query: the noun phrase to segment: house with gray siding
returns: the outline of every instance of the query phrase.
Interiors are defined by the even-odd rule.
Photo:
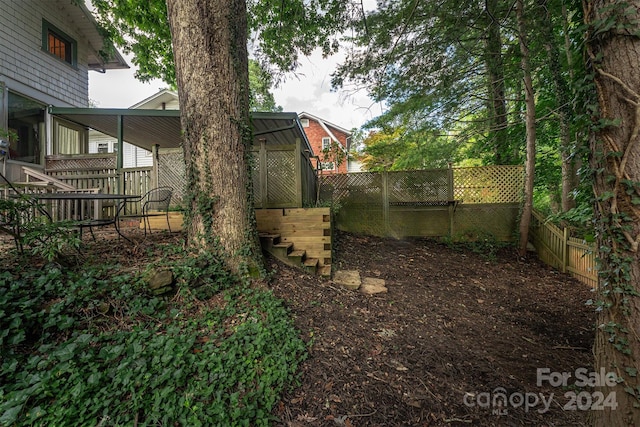
[[[68,107],[88,107],[88,71],[101,72],[128,67],[121,55],[105,42],[92,15],[83,3],[66,0],[0,0],[0,138],[10,142],[7,163],[7,173],[11,179],[19,180],[20,166],[28,166],[36,169],[43,168],[46,155],[81,153],[87,151],[87,129],[72,123],[50,117],[47,113],[47,106]]]

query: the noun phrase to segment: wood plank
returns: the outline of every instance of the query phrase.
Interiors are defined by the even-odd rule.
[[[324,221],[324,216],[318,217],[293,217],[289,216],[279,217],[258,217],[257,215],[256,219],[266,221],[277,223],[288,224],[329,224],[329,221]]]
[[[325,234],[325,231],[330,231],[323,229],[316,229],[312,230],[282,230],[277,233],[273,233],[270,231],[264,231],[272,234],[278,234],[284,236],[304,238],[314,239],[323,238],[328,238],[330,241],[331,237],[329,233]],[[257,231],[264,232],[260,229]]]
[[[260,231],[269,231],[278,230],[284,232],[302,232],[316,230],[330,230],[330,223],[316,224],[279,224],[259,222],[258,221],[257,228]]]
[[[281,240],[294,242],[302,244],[312,243],[323,244],[331,244],[331,236],[323,236],[309,237],[305,235],[299,236],[281,235]]]
[[[297,249],[304,249],[308,251],[326,251],[331,252],[331,250],[326,248],[326,245],[330,245],[326,243],[312,243],[308,242],[303,244],[298,244],[297,247],[295,241],[290,241],[286,243],[293,243],[294,247]]]
[[[324,215],[330,215],[330,208],[288,208],[284,210],[284,215],[287,216],[304,216],[302,217],[317,215],[321,216]]]

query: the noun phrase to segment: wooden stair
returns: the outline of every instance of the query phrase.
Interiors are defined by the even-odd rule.
[[[263,250],[271,254],[288,265],[301,269],[309,274],[318,275],[325,277],[331,277],[331,265],[321,265],[319,258],[307,258],[305,250],[295,249],[293,243],[280,242],[281,237],[279,234],[259,233],[260,242]]]

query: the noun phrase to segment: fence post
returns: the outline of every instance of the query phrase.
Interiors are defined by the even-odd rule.
[[[159,187],[159,144],[154,144],[152,147],[152,160],[153,158],[151,177],[151,185],[149,189]]]
[[[265,209],[269,207],[268,204],[268,197],[267,168],[267,158],[266,139],[261,139],[260,142],[259,160],[260,168],[260,185],[262,198],[261,203],[261,208]]]
[[[296,138],[296,143],[294,155],[294,161],[296,192],[296,203],[298,208],[303,208],[303,192],[302,175],[302,171],[301,152],[302,154],[301,146],[301,142],[300,138]]]
[[[450,162],[448,165],[448,172],[447,176],[448,182],[448,203],[449,225],[449,237],[453,240],[454,232],[454,209],[455,205],[453,204],[454,196],[454,178],[452,165]]]
[[[562,272],[566,274],[568,263],[568,245],[569,231],[567,227],[563,227],[563,237],[562,258]]]
[[[382,181],[381,185],[382,195],[382,207],[383,219],[385,231],[384,230],[385,236],[389,234],[390,227],[389,220],[389,204],[388,181],[388,172],[384,170],[381,174]]]

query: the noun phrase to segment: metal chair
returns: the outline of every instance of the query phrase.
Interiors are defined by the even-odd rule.
[[[169,208],[173,191],[173,187],[160,187],[152,189],[138,199],[127,201],[127,203],[135,202],[136,203],[140,203],[140,212],[137,214],[125,214],[124,217],[139,217],[143,219],[144,222],[145,236],[147,232],[147,226],[149,229],[149,233],[151,233],[150,217],[159,216],[165,216],[170,233],[171,231],[169,217]]]
[[[6,178],[4,174],[0,173],[0,176],[8,186],[4,195],[12,198],[0,200],[0,232],[10,235],[13,239],[19,253],[23,252],[23,247],[25,235],[38,219],[51,224],[52,220],[51,215],[34,199],[27,194],[22,193]],[[47,240],[47,235],[35,237],[38,240],[43,241]]]

